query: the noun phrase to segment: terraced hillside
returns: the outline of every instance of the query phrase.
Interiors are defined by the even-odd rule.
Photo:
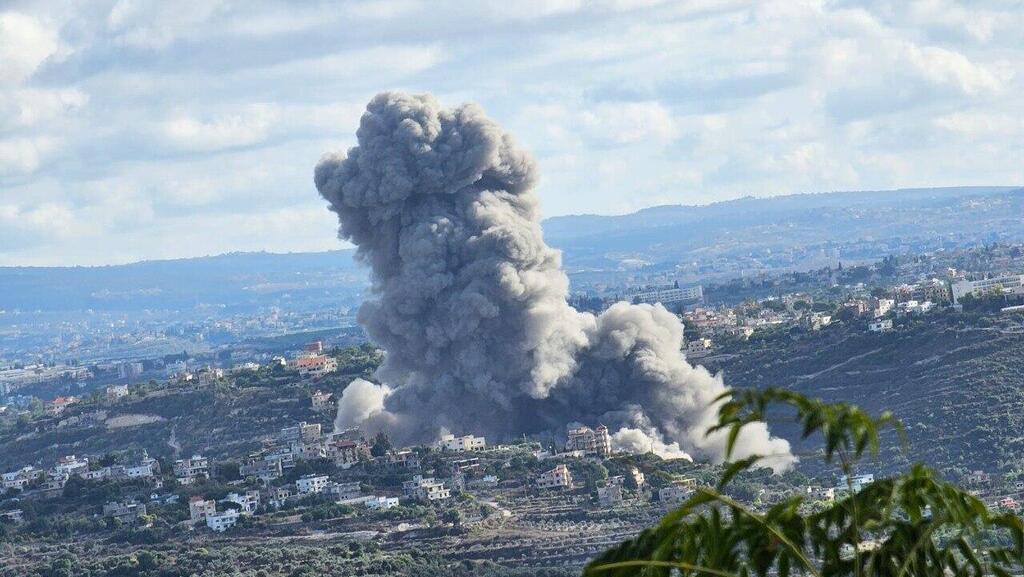
[[[739,345],[706,365],[725,372],[726,381],[732,386],[749,387],[784,386],[812,396],[833,400],[847,400],[875,411],[892,410],[907,428],[910,460],[922,460],[943,470],[997,469],[1011,470],[1024,464],[1024,326],[1019,318],[967,320],[962,315],[934,316],[883,334],[869,333],[862,328],[835,326],[813,334],[797,336],[784,334]]]

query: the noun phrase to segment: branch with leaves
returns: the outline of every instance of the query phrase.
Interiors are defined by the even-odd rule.
[[[953,484],[943,481],[929,468],[917,464],[901,475],[876,481],[856,491],[851,489],[822,510],[806,513],[802,496],[789,497],[760,514],[722,493],[737,475],[756,466],[761,457],[754,456],[727,464],[717,489],[701,488],[681,506],[667,514],[658,525],[604,553],[587,566],[583,577],[633,577],[708,576],[728,577],[810,575],[817,577],[937,577],[994,575],[998,577],[1020,574],[1024,568],[1024,522],[1015,514],[990,512],[979,499]],[[901,424],[889,413],[873,417],[853,405],[812,399],[788,390],[770,389],[729,393],[720,398],[719,421],[708,433],[727,431],[727,454],[731,455],[743,426],[766,420],[772,410],[782,409],[802,425],[804,439],[820,434],[823,460],[839,463],[849,480],[855,463],[867,454],[878,455],[880,432],[888,427],[896,430],[905,447]]]

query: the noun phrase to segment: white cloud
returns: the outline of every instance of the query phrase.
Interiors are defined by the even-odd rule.
[[[210,151],[256,144],[264,141],[278,116],[276,109],[273,105],[260,104],[244,106],[238,113],[220,116],[207,120],[200,120],[183,113],[165,121],[161,125],[162,134],[171,145],[181,150],[198,151]]]
[[[377,0],[336,5],[321,3],[123,0],[102,5],[40,0],[0,14],[0,262],[67,263],[205,254],[229,250],[298,250],[337,247],[333,222],[310,184],[312,167],[322,152],[351,146],[364,104],[380,90],[432,91],[449,105],[474,99],[535,153],[542,170],[540,192],[546,214],[626,211],[657,203],[696,203],[741,196],[838,189],[973,183],[1024,184],[1020,154],[1024,57],[1024,12],[998,2],[855,0],[850,2],[707,0],[683,3],[654,0],[565,1],[536,3]],[[61,235],[47,234],[47,222],[61,225]]]
[[[0,71],[0,84],[16,84],[23,81],[34,73],[46,59],[58,54],[61,48],[57,31],[38,18],[17,12],[1,12],[0,17]]]

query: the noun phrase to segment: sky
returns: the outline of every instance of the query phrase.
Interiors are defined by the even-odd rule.
[[[97,265],[246,251],[311,251],[341,248],[334,217],[314,189],[311,170],[323,153],[351,147],[362,110],[372,95],[385,90],[432,92],[448,107],[475,100],[535,155],[543,175],[538,190],[545,216],[579,213],[619,214],[658,204],[701,204],[740,197],[843,190],[875,190],[915,186],[1024,184],[1024,5],[1018,1],[821,1],[495,0],[451,1],[379,0],[332,3],[248,1],[0,1],[0,265]]]

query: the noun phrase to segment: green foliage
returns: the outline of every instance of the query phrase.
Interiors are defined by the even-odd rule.
[[[757,464],[756,456],[727,465],[718,489],[703,488],[681,506],[664,517],[660,524],[608,551],[587,566],[584,577],[711,575],[726,577],[812,575],[819,577],[864,576],[893,577],[1011,575],[1024,570],[1024,523],[1015,515],[990,513],[981,501],[961,488],[938,478],[932,470],[917,464],[898,476],[877,481],[824,507],[809,512],[800,496],[790,497],[759,514],[722,493],[733,478]],[[730,454],[742,427],[767,417],[771,408],[782,407],[802,425],[804,437],[821,436],[824,461],[837,461],[848,475],[866,453],[878,453],[880,429],[900,426],[888,412],[875,418],[846,403],[829,404],[788,391],[770,389],[728,394],[720,407],[719,422],[708,432],[725,431]]]

